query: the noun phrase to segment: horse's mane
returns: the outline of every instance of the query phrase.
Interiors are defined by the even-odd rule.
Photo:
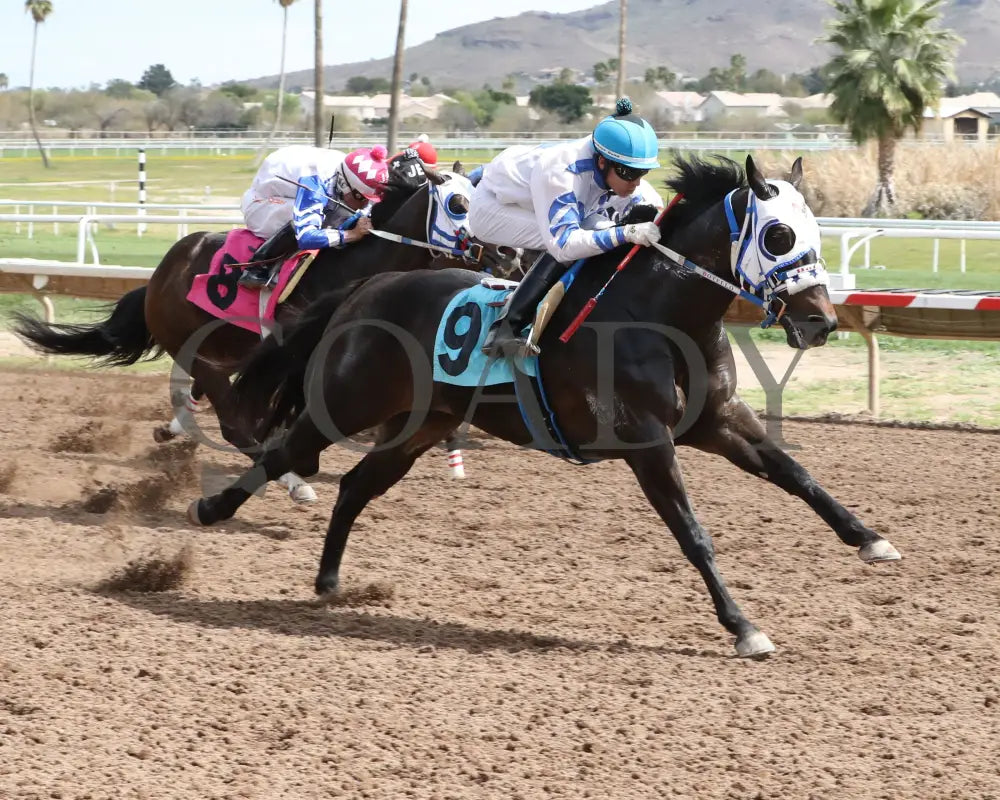
[[[390,173],[389,177],[384,186],[380,201],[373,206],[370,217],[374,228],[382,228],[400,209],[410,197],[425,186],[425,184],[417,185],[394,173]]]
[[[397,172],[390,170],[389,176],[383,187],[381,200],[373,207],[371,215],[372,224],[376,228],[382,228],[418,190],[426,190],[428,182],[438,185],[444,182],[445,177],[435,170],[425,166],[421,166],[427,181],[418,184]]]
[[[713,156],[709,158],[676,155],[672,160],[678,175],[667,180],[666,185],[675,193],[683,195],[682,200],[675,205],[665,217],[664,223],[673,227],[680,227],[688,223],[708,208],[720,201],[731,191],[748,185],[745,171],[737,162],[722,156]]]

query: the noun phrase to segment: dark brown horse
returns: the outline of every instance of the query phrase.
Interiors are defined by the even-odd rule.
[[[739,656],[758,656],[774,650],[770,641],[737,607],[716,567],[711,539],[696,519],[685,490],[675,446],[683,444],[719,455],[805,501],[865,563],[899,559],[894,547],[828,494],[810,474],[775,443],[749,406],[736,395],[736,368],[722,318],[737,291],[757,298],[784,328],[791,347],[821,346],[837,325],[819,256],[819,228],[794,185],[802,175],[797,163],[791,183],[766,181],[748,157],[746,175],[734,162],[681,161],[671,187],[685,197],[659,223],[668,252],[643,247],[598,304],[586,325],[564,343],[560,334],[622,262],[623,248],[591,260],[580,271],[540,341],[542,355],[538,363],[548,401],[536,401],[528,379],[515,371],[516,383],[529,384],[515,405],[509,386],[449,385],[432,366],[450,367],[476,352],[485,326],[485,306],[457,297],[476,283],[477,277],[455,270],[375,276],[352,293],[345,291],[320,299],[282,343],[265,342],[233,386],[237,409],[268,431],[292,418],[291,428],[234,486],[191,504],[189,517],[203,525],[230,518],[263,482],[292,469],[312,475],[324,447],[358,431],[381,425],[379,444],[342,478],[315,584],[318,593],[337,589],[341,560],[352,525],[367,503],[402,479],[419,456],[466,421],[512,443],[579,454],[592,459],[622,459],[630,466],[647,498],[706,582],[719,622],[735,637]],[[448,351],[436,346],[439,326]],[[555,412],[546,425],[545,403]]]
[[[256,445],[253,435],[234,417],[226,400],[234,367],[261,338],[253,332],[219,320],[186,300],[195,275],[207,273],[212,257],[225,244],[225,233],[195,232],[177,241],[164,256],[146,286],[128,292],[115,305],[108,319],[94,324],[48,324],[36,318],[19,314],[13,330],[27,343],[42,352],[90,357],[95,365],[124,366],[167,353],[175,360],[174,383],[186,384],[188,375],[193,380],[195,396],[206,395],[216,412],[224,440],[245,453],[253,453]],[[433,251],[370,236],[342,250],[322,250],[290,296],[276,311],[277,335],[297,314],[322,293],[387,270],[453,267],[463,262]],[[427,183],[439,185],[450,179],[447,174],[425,169],[426,181],[408,179],[393,171],[381,201],[374,206],[371,217],[374,228],[422,242],[427,238],[426,223],[429,198]],[[310,501],[316,498],[312,490],[293,474],[284,477],[293,499]],[[167,425],[154,432],[159,442],[172,436]]]

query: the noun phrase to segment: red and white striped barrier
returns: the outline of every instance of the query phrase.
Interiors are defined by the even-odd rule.
[[[933,308],[984,311],[1000,311],[1000,292],[990,291],[923,290],[905,289],[874,289],[872,290],[830,290],[829,294],[834,305],[853,305],[887,307]]]

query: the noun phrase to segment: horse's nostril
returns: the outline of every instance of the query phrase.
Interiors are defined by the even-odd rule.
[[[814,314],[807,317],[807,322],[811,325],[819,327],[828,332],[832,332],[836,330],[838,326],[838,321],[836,316],[831,316]]]

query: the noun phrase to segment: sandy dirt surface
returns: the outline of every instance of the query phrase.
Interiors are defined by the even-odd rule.
[[[705,588],[622,464],[573,467],[490,440],[466,454],[467,480],[449,479],[442,450],[424,456],[404,481],[369,507],[355,527],[342,572],[348,602],[339,606],[317,605],[310,590],[338,478],[358,457],[345,449],[328,450],[316,481],[320,504],[297,510],[280,489],[251,500],[234,520],[212,529],[193,529],[183,516],[187,501],[240,469],[241,457],[204,448],[153,444],[149,432],[167,413],[165,377],[0,370],[0,798],[193,798],[386,798],[1000,798],[1000,613],[1000,437],[993,434],[787,423],[784,436],[823,485],[904,552],[900,564],[865,567],[804,504],[715,458],[684,449],[682,457],[695,510],[715,538],[720,568],[747,614],[775,641],[778,653],[763,663],[736,659],[729,635],[715,622]],[[132,559],[175,554],[187,545],[193,563],[181,588],[153,594],[93,589]]]

